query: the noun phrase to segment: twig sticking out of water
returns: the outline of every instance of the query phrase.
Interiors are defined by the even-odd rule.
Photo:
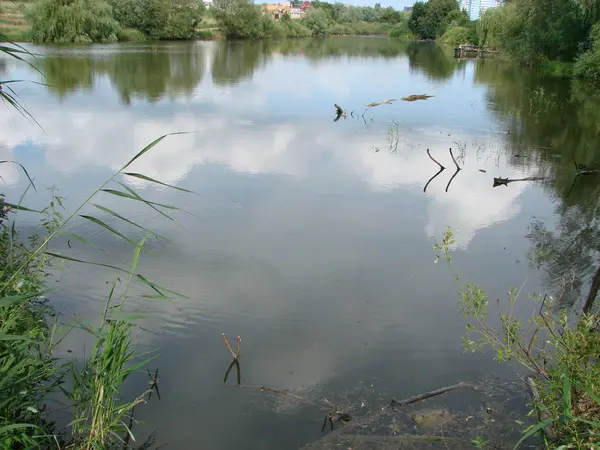
[[[225,333],[222,334],[224,341],[224,342],[232,357],[235,360],[239,359],[240,355],[240,351],[241,337],[239,336],[236,337],[236,347],[237,353],[234,353],[234,352],[225,334]]]
[[[239,336],[236,337],[236,352],[234,352],[224,332],[223,335],[223,339],[226,346],[232,357],[232,361],[229,366],[225,374],[224,379],[225,384],[231,371],[234,366],[236,367],[237,377],[237,384],[241,386],[241,370],[239,362],[239,358],[241,357],[241,337]]]
[[[150,394],[149,392],[148,400],[150,400],[153,391],[155,390],[157,394],[159,401],[161,398],[158,385],[158,368],[157,368],[154,375],[152,375],[147,369],[147,372],[150,378]]]

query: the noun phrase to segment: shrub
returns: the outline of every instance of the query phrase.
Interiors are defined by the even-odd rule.
[[[110,5],[101,0],[42,0],[33,6],[28,15],[32,23],[31,36],[33,41],[43,43],[53,43],[116,42],[119,29],[119,24],[113,19]]]
[[[214,37],[212,31],[208,30],[197,30],[195,33],[196,38],[202,40],[212,40]]]
[[[141,31],[131,28],[121,28],[117,36],[119,41],[130,42],[142,42],[148,39]]]
[[[600,82],[600,24],[597,24],[592,27],[589,37],[591,45],[591,49],[585,52],[578,57],[573,68],[573,74],[576,76],[588,79],[595,82]]]
[[[204,11],[204,4],[197,0],[179,0],[176,4],[167,0],[112,0],[114,16],[122,26],[138,29],[152,39],[188,39],[192,37]]]
[[[311,30],[313,36],[322,36],[327,34],[328,24],[328,18],[326,12],[322,9],[313,7],[308,10],[303,20],[303,24]]]
[[[445,43],[452,44],[477,44],[479,39],[475,30],[471,28],[457,26],[448,29],[441,38],[440,40]]]
[[[247,0],[219,0],[214,3],[215,15],[222,28],[225,35],[228,39],[257,39],[263,36],[263,14],[260,8],[251,3]]]
[[[409,38],[411,37],[411,33],[407,23],[406,22],[402,22],[393,26],[388,33],[389,38],[390,37],[399,38]]]

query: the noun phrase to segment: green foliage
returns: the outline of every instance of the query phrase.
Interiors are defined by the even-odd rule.
[[[131,177],[183,191],[187,190],[165,184],[141,174],[125,171],[133,162],[151,150],[166,136],[162,136],[143,149],[96,190],[66,218],[61,213],[63,200],[55,195],[47,208],[39,212],[42,218],[40,224],[45,233],[42,237],[33,236],[28,243],[21,242],[15,230],[15,218],[9,226],[2,224],[0,237],[0,442],[3,448],[53,448],[63,436],[56,436],[41,407],[48,402],[48,396],[58,388],[70,399],[74,418],[68,425],[69,448],[86,449],[122,448],[123,440],[132,436],[131,429],[125,423],[125,419],[131,417],[134,406],[145,400],[148,390],[128,402],[120,398],[119,389],[130,374],[139,369],[150,360],[133,349],[131,333],[133,316],[128,314],[125,308],[130,284],[135,282],[152,289],[152,299],[170,299],[169,294],[179,295],[148,280],[137,272],[137,265],[146,237],[136,243],[125,234],[93,214],[92,210],[102,211],[113,219],[123,222],[156,236],[153,232],[112,210],[93,202],[94,197],[101,193],[114,195],[119,198],[143,203],[164,216],[178,208],[149,201],[116,178]],[[49,328],[46,323],[47,314],[51,311],[40,299],[50,258],[89,264],[97,264],[130,274],[120,295],[116,295],[117,279],[113,283],[107,298],[105,308],[97,327],[79,322],[74,326],[91,334],[94,339],[91,355],[84,361],[83,368],[79,369],[73,364],[65,364],[52,358],[53,348],[61,342],[56,339],[57,327]],[[57,254],[48,250],[48,246],[57,235],[64,234],[85,245],[93,245],[86,238],[65,232],[65,227],[76,218],[83,218],[131,244],[134,256],[129,270],[74,258],[66,254]],[[61,379],[70,375],[72,388],[69,392],[59,386]],[[15,210],[28,209],[17,204],[2,203],[2,212],[9,206]],[[91,210],[88,214],[80,214],[84,208]],[[110,184],[123,189],[108,189]]]
[[[538,432],[545,432],[551,425],[552,433],[546,433],[546,448],[563,448],[582,449],[595,448],[600,442],[600,387],[598,383],[600,371],[600,336],[599,332],[600,318],[595,314],[584,314],[573,321],[566,309],[558,310],[562,299],[538,295],[532,296],[536,311],[525,324],[515,312],[515,306],[522,288],[508,292],[508,311],[504,311],[498,299],[499,321],[492,319],[489,310],[488,296],[479,286],[472,284],[461,285],[461,278],[454,270],[450,255],[453,239],[451,231],[447,228],[440,243],[433,246],[440,258],[442,252],[459,287],[460,295],[459,307],[468,321],[463,342],[464,351],[476,351],[488,346],[494,350],[498,361],[515,361],[536,375],[540,388],[534,396],[534,408],[538,415],[538,423],[526,429],[517,446],[528,437]]]
[[[147,40],[147,37],[141,31],[131,28],[121,28],[117,36],[119,41],[130,42],[143,42]]]
[[[209,30],[197,30],[195,33],[195,37],[200,40],[212,40],[214,37],[213,32]]]
[[[569,0],[515,0],[502,7],[488,10],[484,13],[481,19],[478,32],[481,45],[492,48],[505,50],[509,55],[519,62],[529,64],[539,63],[547,59],[565,61],[572,61],[580,50],[585,41],[591,22],[583,4]]]
[[[29,261],[19,277],[8,284],[15,267],[21,266],[40,240],[35,236],[26,243],[19,241],[16,231],[3,226],[0,232],[0,265],[3,269],[0,273],[0,286],[6,289],[0,302],[0,444],[4,448],[36,448],[41,442],[49,446],[51,433],[46,414],[42,412],[42,404],[48,393],[55,389],[60,379],[59,371],[51,355],[52,334],[46,323],[46,315],[50,310],[41,299],[46,258],[41,255]],[[14,428],[9,427],[18,424],[28,425]]]
[[[579,56],[573,69],[573,74],[576,76],[588,79],[596,83],[600,83],[600,23],[596,23],[592,28],[589,35],[589,39],[591,48]]]
[[[452,44],[472,44],[476,45],[478,42],[478,37],[475,29],[471,27],[467,28],[467,27],[456,26],[447,29],[447,30],[441,38],[440,41],[445,43]]]
[[[116,42],[119,29],[119,24],[113,19],[111,7],[102,0],[41,0],[32,7],[29,13],[29,18],[32,24],[31,37],[35,42],[44,43],[79,43],[102,42]]]
[[[198,0],[179,0],[175,2],[168,0],[111,0],[115,19],[123,26],[136,29],[153,39],[189,39],[194,36],[195,29],[201,19],[204,12],[204,3]]]
[[[507,34],[510,29],[518,26],[519,17],[516,3],[512,2],[502,7],[488,9],[482,14],[477,26],[479,40],[479,44],[483,47],[498,50],[504,49],[506,44]]]
[[[430,0],[426,3],[422,2],[418,2],[414,4],[412,12],[408,21],[409,28],[416,36],[422,39],[434,39],[440,37],[444,34],[446,27],[453,23],[460,24],[464,24],[464,14],[458,9],[458,3],[454,0]]]
[[[312,7],[307,10],[305,16],[302,20],[293,20],[286,14],[275,23],[270,15],[264,14],[246,0],[218,0],[213,9],[218,20],[226,36],[230,39],[257,39],[263,37],[300,37],[334,35],[384,35],[392,28],[392,24],[399,24],[406,23],[406,16],[392,8],[370,7],[357,7],[345,5],[340,3],[332,4],[324,2],[313,2]]]
[[[261,38],[264,34],[263,23],[263,14],[259,7],[247,0],[217,0],[214,4],[215,16],[219,22],[227,39],[256,39]]]
[[[326,34],[329,27],[329,22],[327,14],[324,9],[319,8],[315,7],[312,7],[307,11],[302,23],[309,29],[311,30],[313,36],[322,36]]]

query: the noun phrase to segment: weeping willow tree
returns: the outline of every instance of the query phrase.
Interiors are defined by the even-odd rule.
[[[31,36],[34,42],[43,43],[70,43],[109,42],[116,41],[119,30],[119,25],[113,18],[110,5],[102,0],[41,0],[31,9],[30,18],[32,25]]]

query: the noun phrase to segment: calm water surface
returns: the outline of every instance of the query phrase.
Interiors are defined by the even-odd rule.
[[[12,159],[26,165],[40,192],[27,192],[28,205],[41,207],[49,200],[48,188],[56,188],[70,211],[140,149],[162,134],[181,131],[192,133],[170,137],[134,164],[137,172],[196,192],[192,196],[128,177],[124,182],[145,197],[184,209],[170,221],[143,206],[102,194],[95,200],[169,238],[147,244],[154,254],[142,257],[142,274],[189,297],[169,303],[132,296],[129,309],[146,314],[139,340],[140,349],[159,351],[150,368],[159,367],[161,397],[137,409],[140,440],[152,432],[161,448],[258,449],[294,449],[319,438],[326,400],[344,399],[376,409],[393,395],[400,398],[464,380],[479,380],[494,375],[511,380],[515,373],[494,362],[489,354],[463,354],[460,343],[465,323],[457,309],[456,287],[444,264],[436,264],[432,247],[447,225],[455,232],[455,262],[469,280],[479,281],[494,298],[523,283],[528,293],[552,290],[565,267],[550,259],[564,219],[585,222],[587,199],[597,197],[596,180],[574,180],[573,160],[590,166],[600,158],[594,144],[599,134],[596,101],[565,80],[547,79],[494,61],[456,61],[441,47],[382,39],[344,38],[245,43],[202,42],[78,47],[34,47],[45,81],[29,67],[4,59],[0,63],[4,78],[43,81],[48,85],[20,84],[19,97],[43,128],[4,108],[0,109],[0,159]],[[96,321],[113,274],[108,270],[75,265],[55,273],[57,290],[50,297],[67,319],[73,313]],[[108,252],[103,253],[61,237],[54,244],[54,251],[122,266],[131,259],[131,248],[93,224],[75,219],[68,231],[86,236]],[[220,334],[243,336],[242,382],[290,390],[298,396],[280,396],[224,385],[223,376],[230,360]],[[12,200],[22,193],[27,181],[18,168],[1,165],[2,189]],[[593,248],[572,248],[581,269],[572,297],[585,287]],[[61,356],[79,358],[85,354],[86,340],[74,334],[68,337]],[[124,387],[124,395],[134,395],[147,385],[147,374],[139,373]],[[493,177],[524,178],[533,176],[549,178],[493,187]],[[434,95],[427,101],[406,102],[398,100],[413,93]],[[334,123],[334,102],[346,109],[349,116]],[[544,250],[549,264],[532,264],[532,255]],[[425,151],[447,168],[424,188],[438,168]],[[140,239],[141,230],[119,226],[133,239]],[[366,103],[397,99],[364,112]],[[463,170],[451,180],[455,168],[449,147]],[[33,226],[36,217],[22,216],[24,228]],[[525,302],[519,307],[529,314],[532,305]]]

